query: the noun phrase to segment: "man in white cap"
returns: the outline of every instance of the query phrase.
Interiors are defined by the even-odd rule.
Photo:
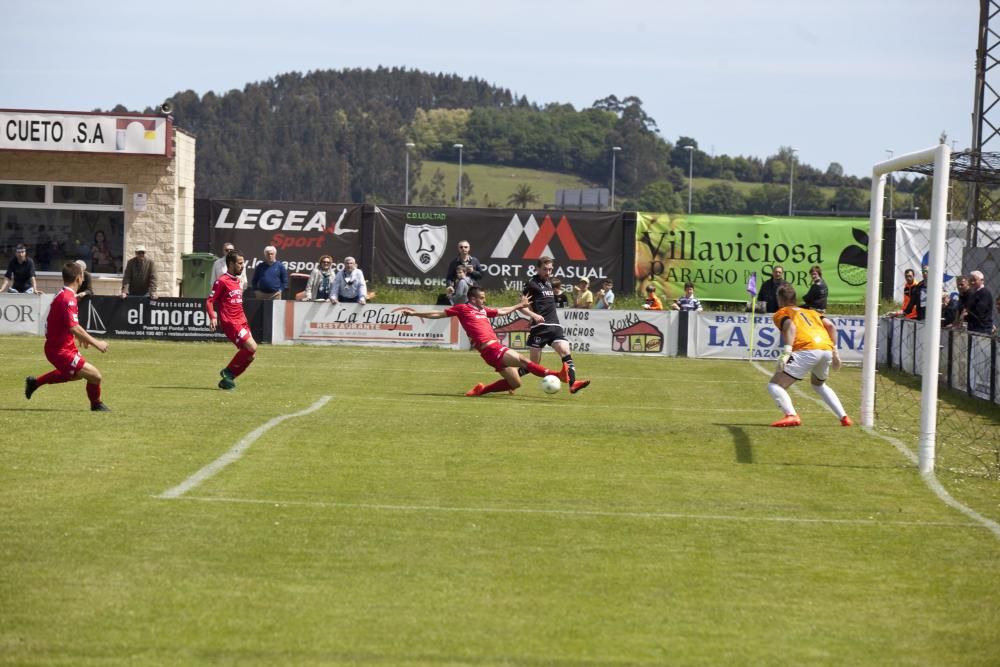
[[[213,286],[219,278],[228,271],[227,266],[227,255],[231,252],[235,250],[234,243],[226,241],[223,245],[222,256],[215,261],[213,265],[211,279],[211,283]],[[242,291],[246,291],[248,283],[245,266],[238,277]]]
[[[155,299],[157,282],[155,265],[152,260],[147,257],[145,246],[140,244],[135,247],[135,256],[128,261],[124,270],[120,297],[124,299],[128,296],[148,296]]]

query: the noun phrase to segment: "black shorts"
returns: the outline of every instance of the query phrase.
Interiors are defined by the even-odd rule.
[[[540,349],[544,348],[546,345],[551,346],[553,342],[561,340],[566,340],[561,325],[553,324],[540,324],[532,327],[529,332],[528,347]]]

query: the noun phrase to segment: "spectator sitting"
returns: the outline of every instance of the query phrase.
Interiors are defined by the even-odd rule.
[[[336,274],[333,288],[331,292],[331,302],[336,303],[357,303],[365,305],[367,297],[367,287],[363,273],[357,266],[355,258],[349,256],[344,258],[344,269]]]
[[[333,302],[332,291],[336,273],[333,267],[334,259],[329,255],[322,255],[319,259],[319,264],[310,274],[301,299],[308,301],[329,301]]]
[[[41,293],[37,289],[34,263],[27,255],[27,248],[22,244],[18,244],[15,249],[15,256],[9,263],[2,286],[0,286],[0,293],[4,292],[28,294]]]
[[[562,288],[562,281],[558,278],[552,278],[550,282],[553,289],[553,296],[555,300],[557,308],[564,308],[568,307],[568,295]]]
[[[469,289],[472,285],[472,280],[466,274],[465,266],[460,265],[455,268],[455,281],[445,289],[450,305],[463,304],[468,302],[468,293]]]
[[[803,299],[804,307],[823,313],[827,310],[828,287],[822,277],[822,271],[820,266],[815,265],[810,268],[810,275],[812,279],[812,283],[809,289],[806,293]]]
[[[684,296],[680,297],[673,302],[672,307],[673,310],[692,312],[699,312],[703,310],[701,303],[695,296],[694,291],[695,291],[694,284],[689,281],[684,286],[685,292]]]
[[[957,293],[949,294],[946,290],[941,294],[942,304],[941,317],[940,319],[942,328],[951,328],[954,324],[958,311],[958,297]]]
[[[229,253],[235,250],[234,244],[230,242],[223,243],[222,256],[213,263],[211,279],[211,283],[213,286],[219,277],[228,272],[226,258]],[[240,283],[241,289],[245,291],[248,284],[248,280],[246,274],[246,268],[245,265],[238,278]]]
[[[592,308],[594,301],[594,294],[590,291],[588,280],[581,278],[573,288],[574,300],[574,307],[586,309]]]
[[[649,310],[663,310],[663,306],[662,302],[656,294],[655,287],[653,284],[648,284],[645,289],[646,293],[646,298],[642,308]]]
[[[77,288],[76,297],[78,301],[82,299],[87,298],[93,295],[93,292],[90,272],[86,270],[87,266],[85,260],[78,259],[74,262],[79,265],[83,271],[83,278],[79,287]]]

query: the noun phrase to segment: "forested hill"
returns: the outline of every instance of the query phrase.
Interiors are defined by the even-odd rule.
[[[616,188],[622,200],[650,191],[681,190],[686,184],[689,146],[694,146],[694,175],[758,183],[787,183],[787,148],[768,158],[712,156],[698,149],[695,139],[681,136],[674,144],[662,138],[656,121],[645,113],[639,98],[609,96],[584,109],[553,103],[543,106],[479,79],[382,67],[376,69],[324,70],[304,74],[292,72],[221,94],[182,92],[170,97],[177,126],[197,135],[197,197],[235,197],[316,201],[403,202],[404,196],[406,142],[411,142],[411,186],[423,160],[457,161],[456,143],[463,144],[463,160],[480,164],[500,164],[571,173],[605,187],[609,186],[612,146],[623,147],[617,155]],[[846,175],[836,162],[823,171],[796,162],[796,189],[823,186],[866,187],[863,181]],[[442,205],[454,196],[427,191],[411,192],[410,203]]]

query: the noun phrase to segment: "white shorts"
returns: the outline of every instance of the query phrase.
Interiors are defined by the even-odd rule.
[[[800,350],[793,352],[785,367],[784,372],[797,380],[804,380],[809,373],[824,381],[828,378],[833,354],[831,350]]]

